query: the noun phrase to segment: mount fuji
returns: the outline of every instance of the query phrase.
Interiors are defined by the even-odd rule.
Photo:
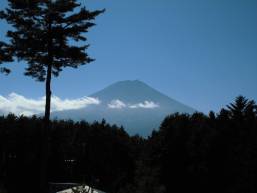
[[[138,80],[134,80],[132,81],[129,80],[117,82],[89,96],[90,97],[97,98],[100,102],[100,104],[94,105],[90,105],[81,109],[52,112],[50,117],[60,119],[85,120],[89,122],[105,120],[109,123],[121,126],[122,125],[127,132],[132,135],[137,134],[144,136],[150,135],[153,129],[158,129],[162,121],[167,115],[178,112],[179,113],[186,113],[191,114],[195,112],[196,110],[173,99],[163,94],[149,86],[143,82]]]

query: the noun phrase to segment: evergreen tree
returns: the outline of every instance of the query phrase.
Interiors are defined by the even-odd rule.
[[[257,107],[255,103],[255,101],[246,99],[246,98],[242,96],[238,96],[235,100],[235,102],[234,103],[230,103],[230,105],[227,105],[227,107],[230,113],[231,117],[231,118],[239,120],[243,120],[243,119],[256,116],[256,111]]]
[[[50,108],[51,100],[51,82],[52,74],[57,77],[64,67],[69,67],[76,68],[82,65],[89,63],[93,61],[88,55],[86,51],[89,46],[88,44],[81,44],[78,42],[84,42],[87,40],[85,33],[94,25],[93,21],[95,17],[104,12],[104,10],[89,11],[85,7],[81,7],[77,0],[28,0],[24,1],[16,0],[8,0],[9,4],[8,8],[0,12],[0,17],[12,25],[13,29],[7,32],[7,37],[11,39],[12,54],[20,60],[24,60],[29,64],[25,71],[25,75],[30,76],[39,81],[45,81],[45,91],[46,95],[45,112],[44,118],[45,122],[44,128],[42,130],[42,153],[41,158],[42,162],[41,169],[41,190],[45,185],[46,181],[42,181],[46,178],[47,146],[47,140],[48,136],[47,131],[49,128]],[[77,13],[73,11],[80,9]]]

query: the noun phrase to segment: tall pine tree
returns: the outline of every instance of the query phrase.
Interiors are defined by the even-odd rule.
[[[45,192],[44,188],[46,184],[47,154],[47,145],[50,114],[51,94],[51,81],[52,75],[57,76],[63,68],[68,67],[76,68],[82,65],[89,63],[93,61],[86,52],[89,45],[84,43],[87,39],[85,34],[91,27],[95,25],[92,21],[100,14],[104,12],[104,10],[100,10],[90,11],[80,5],[79,0],[8,0],[9,4],[8,8],[0,12],[0,18],[5,20],[12,25],[13,29],[8,31],[6,35],[10,38],[12,49],[12,54],[20,60],[23,60],[27,62],[28,66],[25,70],[25,75],[30,76],[39,81],[45,81],[45,92],[46,96],[45,107],[45,125],[42,130],[41,171],[41,191]]]

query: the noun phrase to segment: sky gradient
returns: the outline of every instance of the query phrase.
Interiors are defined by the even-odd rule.
[[[65,69],[58,78],[54,78],[52,82],[52,93],[61,98],[80,98],[93,93],[117,81],[138,79],[167,95],[200,111],[207,112],[211,110],[217,111],[223,106],[233,101],[236,96],[240,94],[257,101],[257,0],[145,0],[87,0],[83,1],[89,9],[99,9],[106,8],[106,12],[95,20],[97,25],[88,32],[89,55],[97,61],[76,69]],[[8,76],[0,75],[0,95],[5,96],[14,92],[29,98],[38,98],[44,96],[44,84],[23,75],[26,64],[22,62],[10,64],[5,64],[14,71]],[[0,40],[6,40],[4,35],[9,26],[0,21]],[[1,0],[1,8],[6,7],[6,0]]]

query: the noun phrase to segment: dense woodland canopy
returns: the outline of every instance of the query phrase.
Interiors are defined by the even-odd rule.
[[[217,114],[210,112],[208,116],[201,113],[196,113],[192,115],[182,114],[174,114],[166,117],[158,130],[152,132],[151,136],[146,139],[139,136],[129,136],[123,128],[110,125],[104,121],[90,124],[84,121],[78,122],[58,120],[51,121],[51,129],[48,143],[49,149],[48,182],[69,182],[84,183],[107,192],[114,193],[163,193],[196,191],[201,193],[250,193],[257,192],[257,115],[255,102],[240,96],[236,98],[235,102],[223,109]],[[43,119],[35,117],[14,116],[16,115],[0,116],[0,187],[5,187],[8,193],[25,192],[34,192],[38,189],[40,134],[40,129],[43,125]]]

